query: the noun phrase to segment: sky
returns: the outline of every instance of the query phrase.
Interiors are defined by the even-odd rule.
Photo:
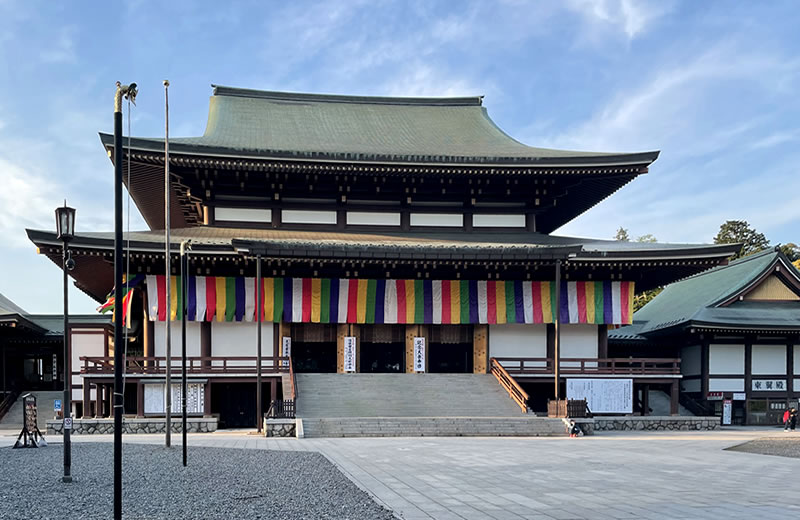
[[[533,146],[606,152],[662,151],[660,157],[646,173],[556,233],[610,239],[621,225],[634,237],[651,233],[662,242],[709,243],[724,220],[745,219],[774,244],[800,241],[800,13],[796,2],[583,0],[449,0],[389,1],[375,0],[214,2],[130,0],[123,2],[0,0],[0,292],[31,313],[61,313],[61,273],[57,266],[36,252],[24,229],[55,229],[53,209],[65,200],[77,210],[77,232],[113,230],[113,168],[102,147],[97,132],[112,132],[115,81],[138,83],[140,91],[130,122],[132,135],[162,137],[164,129],[164,78],[170,81],[170,136],[202,136],[212,84],[271,90],[362,95],[417,96],[485,95],[484,105],[497,125],[517,140]],[[73,287],[70,293],[72,312],[91,313],[98,304]],[[131,210],[130,229],[147,228],[134,206]]]

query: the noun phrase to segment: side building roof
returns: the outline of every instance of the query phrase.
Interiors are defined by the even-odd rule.
[[[609,331],[609,338],[621,340],[639,339],[673,329],[689,326],[736,329],[795,329],[800,331],[800,301],[761,300],[755,301],[744,300],[744,295],[772,274],[778,275],[784,283],[800,294],[800,273],[779,250],[770,249],[737,260],[670,284],[651,301],[635,313],[633,325]]]

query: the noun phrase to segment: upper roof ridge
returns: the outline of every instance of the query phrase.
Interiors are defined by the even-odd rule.
[[[482,106],[483,96],[457,97],[400,97],[378,96],[363,96],[305,93],[259,90],[224,86],[212,84],[214,96],[244,97],[281,101],[327,103],[375,104],[384,105],[409,105],[432,106]]]

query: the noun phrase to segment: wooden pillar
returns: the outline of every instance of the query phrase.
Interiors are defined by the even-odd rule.
[[[356,360],[356,373],[361,372],[360,365],[361,357],[360,353],[361,341],[361,329],[360,325],[356,324],[350,324],[350,335],[356,337],[356,354],[355,352]]]
[[[598,326],[598,351],[597,358],[604,359],[608,358],[608,325],[602,324]]]
[[[88,379],[84,378],[83,389],[83,411],[82,418],[91,418],[91,385]]]
[[[707,399],[709,388],[709,344],[705,339],[701,346],[701,394],[700,399],[703,400]]]
[[[753,337],[745,337],[744,368],[744,390],[748,395],[752,386],[752,349]]]
[[[344,373],[344,338],[348,335],[349,331],[349,324],[337,324],[337,373]]]
[[[641,415],[644,416],[649,415],[649,383],[641,385],[642,392],[641,407],[642,407],[641,411]]]
[[[679,380],[675,379],[671,384],[670,399],[670,413],[673,417],[679,415]]]
[[[414,344],[413,346],[414,338],[418,336],[419,326],[415,325],[406,325],[405,331],[406,363],[406,373],[414,373]]]
[[[800,391],[800,388],[793,388],[795,374],[794,373],[794,346],[791,341],[787,341],[787,371],[786,369],[787,377],[786,391],[787,393],[787,402],[792,396],[793,391],[796,393]]]
[[[277,394],[277,380],[273,377],[270,382],[270,403],[273,401],[278,399]],[[288,398],[290,396],[283,396],[284,398]]]
[[[212,323],[205,321],[201,321],[200,338],[200,357],[212,357],[211,331]],[[201,366],[211,366],[211,360],[201,362]]]
[[[103,418],[103,397],[102,399],[103,391],[103,384],[97,384],[96,387],[95,410],[95,418]]]
[[[204,400],[204,416],[209,417],[211,416],[211,409],[212,387],[212,383],[209,381],[205,383]]]
[[[473,326],[473,373],[480,374],[484,374],[490,372],[488,339],[489,327],[485,324],[477,324]]]
[[[144,385],[140,380],[137,384],[137,417],[144,417]]]

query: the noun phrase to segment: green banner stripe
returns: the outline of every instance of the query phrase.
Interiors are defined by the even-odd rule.
[[[321,287],[320,320],[321,323],[330,323],[330,288],[331,280],[327,278],[321,279]]]
[[[366,311],[365,322],[369,324],[375,323],[376,291],[377,293],[377,280],[373,279],[369,279],[367,283],[367,294]]]

